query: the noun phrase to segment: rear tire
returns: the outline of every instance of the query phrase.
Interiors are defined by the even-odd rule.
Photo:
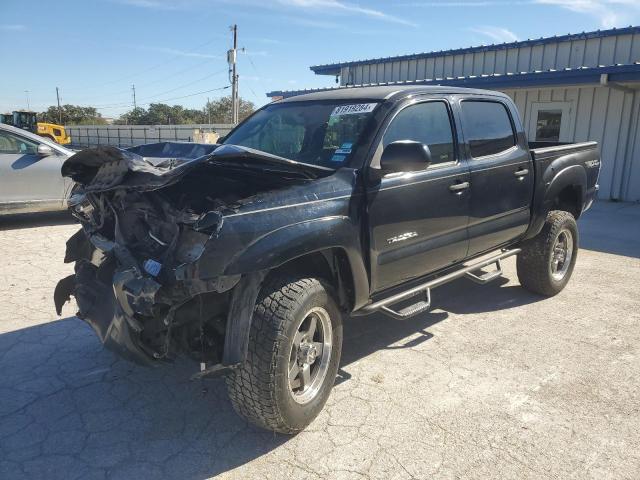
[[[553,296],[559,293],[567,284],[572,274],[577,257],[578,249],[578,231],[576,222],[573,216],[568,212],[555,210],[548,213],[545,224],[537,236],[524,242],[521,246],[522,250],[517,256],[517,272],[520,283],[527,290],[545,296]]]
[[[282,433],[293,434],[302,430],[313,421],[322,409],[334,384],[340,359],[342,342],[342,328],[341,315],[331,288],[318,279],[276,275],[267,279],[257,299],[250,330],[247,358],[243,366],[228,375],[226,381],[229,396],[236,412],[259,427]]]

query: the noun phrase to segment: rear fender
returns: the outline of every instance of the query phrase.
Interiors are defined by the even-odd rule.
[[[531,238],[539,233],[544,225],[548,213],[553,207],[561,192],[568,187],[579,190],[579,211],[581,211],[585,203],[585,197],[587,189],[587,178],[585,169],[582,164],[578,165],[574,164],[576,160],[571,154],[565,157],[561,157],[550,164],[542,175],[540,190],[536,191],[537,200],[534,204],[533,216],[534,220],[527,234],[527,238]],[[572,164],[568,166],[567,163]]]

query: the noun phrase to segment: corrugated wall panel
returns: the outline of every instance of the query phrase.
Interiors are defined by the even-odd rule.
[[[474,54],[472,53],[468,53],[464,55],[463,68],[463,74],[464,76],[468,76],[473,75],[474,65]]]
[[[458,54],[458,55],[453,56],[453,70],[452,75],[455,77],[463,76],[464,74],[464,55],[462,55]]]
[[[444,57],[436,57],[435,60],[434,74],[434,78],[443,78],[444,76]]]
[[[518,50],[520,50],[516,48],[512,48],[507,50],[506,67],[506,71],[509,73],[517,73],[518,69]]]
[[[601,42],[601,38],[595,38],[586,40],[583,65],[590,66],[595,66],[599,64],[599,58]],[[603,51],[603,57],[611,57],[611,61],[613,58],[613,50],[612,45],[608,45]],[[606,64],[611,64],[611,62],[606,62]]]
[[[545,46],[543,55],[542,68],[545,70],[553,69],[556,68],[556,57],[558,48],[556,44],[549,44]]]
[[[542,70],[542,62],[544,45],[537,45],[532,48],[530,67],[530,71]]]
[[[433,58],[429,58],[427,59],[426,70],[426,78],[434,78],[436,77],[435,68],[435,59]]]
[[[607,115],[610,92],[610,90],[605,88],[595,88],[593,108],[590,117],[589,139],[598,141],[600,146],[600,152],[602,160],[602,164],[599,183],[601,188],[600,193],[600,198],[609,198],[610,194],[610,174],[612,169],[613,155],[611,142],[604,142],[604,139],[607,127]],[[604,113],[600,115],[592,115],[594,111]]]
[[[622,35],[618,37],[615,50],[614,59],[614,64],[628,63],[632,63],[631,57],[632,35]]]
[[[399,76],[396,80],[406,80],[410,79],[409,68],[409,63],[411,63],[407,60],[403,60],[399,62],[400,64]]]
[[[352,75],[353,83],[357,85],[362,83],[362,66],[355,66],[353,67],[352,68]]]
[[[519,49],[518,72],[526,72],[530,71],[531,59],[531,55],[532,47],[525,47],[520,49]]]
[[[483,71],[484,59],[484,52],[476,52],[478,53],[474,53],[473,68],[473,75],[477,76],[481,75]]]
[[[418,73],[418,65],[419,61],[417,59],[414,59],[410,62],[409,67],[409,72],[410,78],[416,80],[419,78]]]
[[[566,68],[570,65],[571,47],[571,42],[563,42],[558,45],[557,50],[555,68],[559,70],[560,69]]]
[[[640,95],[636,91],[635,96],[633,119],[630,128],[631,136],[629,139],[629,148],[627,154],[623,185],[622,188],[622,198],[631,201],[640,201],[640,107]]]
[[[377,83],[381,83],[385,81],[387,64],[385,63],[381,63],[383,64],[378,64],[376,69],[375,82]]]
[[[595,89],[594,87],[588,87],[584,88],[580,88],[578,94],[578,100],[576,114],[576,122],[574,138],[575,142],[582,142],[590,140],[590,134],[589,130],[590,126],[591,112],[593,108]]]
[[[453,75],[453,55],[449,55],[444,58],[444,71],[443,76],[446,77],[452,77]]]
[[[611,65],[615,63],[615,53],[617,41],[617,37],[609,37],[600,39],[599,46],[599,54],[597,59],[597,63],[588,63],[587,65],[591,66],[604,65]]]
[[[496,58],[495,63],[494,72],[502,74],[506,73],[506,50],[500,50],[496,52]]]
[[[394,61],[392,64],[392,71],[391,80],[393,81],[397,81],[401,79],[400,71],[401,63],[400,61]]]
[[[631,113],[633,106],[633,94],[617,90],[612,90],[609,105],[609,110],[614,116],[617,111],[619,116],[616,127],[617,129],[616,149],[614,158],[614,162],[611,180],[611,197],[617,199],[621,197],[621,187],[623,183],[623,176],[625,168],[625,154],[628,141],[629,127],[631,120]]]
[[[495,51],[488,51],[490,52],[485,52],[485,56],[483,70],[483,74],[489,74],[493,73],[495,69],[495,65],[496,53]]]
[[[577,119],[577,110],[579,99],[579,88],[564,88],[564,101],[571,103],[571,109],[570,113],[573,120],[569,128],[569,138],[575,139],[575,131]]]
[[[575,68],[583,65],[584,58],[585,44],[586,44],[585,40],[577,40],[571,42],[571,46],[570,65],[571,68]]]
[[[631,48],[631,54],[630,63],[636,62],[640,62],[640,34],[634,34],[633,36]]]

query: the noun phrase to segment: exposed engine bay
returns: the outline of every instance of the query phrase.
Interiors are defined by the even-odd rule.
[[[211,154],[196,158],[166,158],[156,161],[129,151],[108,147],[84,150],[66,161],[61,172],[76,182],[68,203],[72,213],[80,222],[83,228],[68,240],[65,262],[75,262],[75,274],[60,281],[54,295],[56,310],[60,314],[62,306],[73,294],[78,304],[78,316],[90,324],[107,347],[138,363],[151,364],[158,360],[171,360],[183,353],[202,363],[218,363],[221,359],[230,300],[233,288],[240,282],[241,275],[221,275],[216,267],[219,258],[230,253],[216,250],[215,245],[227,216],[236,214],[254,202],[260,202],[262,194],[307,182],[319,173],[262,153],[234,146],[221,146]]]

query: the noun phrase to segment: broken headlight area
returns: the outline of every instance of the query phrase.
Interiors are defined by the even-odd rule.
[[[151,364],[159,360],[170,360],[181,354],[186,354],[202,363],[221,361],[229,302],[233,289],[240,280],[240,275],[224,275],[216,258],[223,259],[235,253],[217,249],[225,215],[237,212],[240,207],[252,202],[255,195],[302,181],[299,177],[276,175],[255,169],[241,169],[197,159],[174,167],[155,166],[130,153],[118,154],[117,148],[92,156],[90,151],[80,152],[80,159],[72,157],[62,169],[77,182],[68,201],[70,209],[83,228],[68,240],[65,262],[75,262],[75,274],[60,281],[55,291],[54,300],[59,314],[64,303],[74,295],[78,306],[78,316],[91,325],[105,346],[138,363]]]

